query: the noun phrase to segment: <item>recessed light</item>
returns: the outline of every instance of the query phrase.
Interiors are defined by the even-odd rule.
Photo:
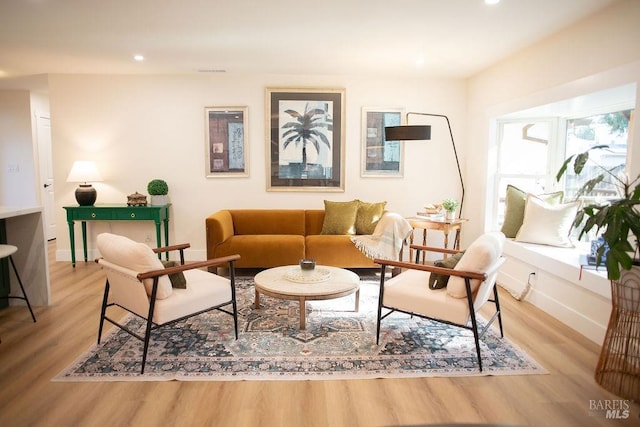
[[[141,62],[145,60],[143,59],[145,59],[143,55],[137,54],[135,55],[134,55],[133,59],[138,62]]]
[[[500,2],[500,0],[484,0],[485,2],[485,4],[490,5],[494,5]]]

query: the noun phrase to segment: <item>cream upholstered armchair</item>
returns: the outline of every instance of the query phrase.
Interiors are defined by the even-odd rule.
[[[221,311],[233,317],[235,338],[238,339],[237,310],[235,288],[235,276],[234,263],[241,256],[235,255],[194,263],[184,264],[184,249],[188,248],[189,244],[176,245],[158,249],[153,249],[142,243],[135,242],[123,236],[107,233],[103,233],[97,236],[97,246],[102,257],[96,260],[106,272],[106,280],[98,336],[98,344],[100,342],[105,320],[122,329],[143,342],[143,350],[141,374],[144,373],[148,348],[152,330],[214,309]],[[145,335],[141,336],[107,315],[107,309],[113,306],[118,306],[146,320]],[[170,251],[179,251],[181,264],[165,268],[156,254]],[[201,269],[227,264],[230,278],[226,278]]]
[[[378,259],[374,261],[381,265],[381,277],[377,326],[377,344],[380,337],[381,320],[396,311],[418,316],[472,330],[474,337],[480,372],[483,368],[479,341],[494,321],[498,319],[501,336],[503,336],[503,329],[497,290],[495,286],[498,270],[505,260],[502,253],[505,236],[499,232],[485,233],[474,241],[462,255],[454,268],[446,268],[428,264],[419,264],[421,251],[428,250],[452,254],[458,251],[414,245],[410,246],[416,250],[416,263],[401,262]],[[495,303],[495,313],[480,332],[476,312],[488,301]],[[430,289],[429,284],[430,275],[448,275],[448,285],[439,289]],[[387,266],[403,268],[403,272],[387,280],[385,278],[385,270]],[[383,308],[390,310],[382,316]]]

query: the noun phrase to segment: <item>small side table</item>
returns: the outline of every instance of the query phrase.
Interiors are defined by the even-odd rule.
[[[449,243],[449,234],[455,230],[455,234],[453,244],[453,249],[460,250],[460,234],[464,223],[468,221],[467,219],[459,218],[451,220],[445,219],[440,219],[421,217],[411,217],[406,219],[414,229],[423,229],[423,235],[422,244],[426,246],[427,238],[427,230],[437,230],[444,233],[444,247],[448,249]],[[413,243],[413,233],[410,238],[410,242]],[[444,254],[445,258],[448,254]]]

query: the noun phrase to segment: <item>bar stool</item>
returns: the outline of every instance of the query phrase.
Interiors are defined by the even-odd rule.
[[[20,287],[22,291],[23,296],[0,296],[0,299],[21,299],[25,301],[31,314],[34,323],[36,319],[27,296],[23,285],[12,257],[12,254],[16,253],[18,249],[16,246],[4,244],[0,244],[0,260],[8,257]]]

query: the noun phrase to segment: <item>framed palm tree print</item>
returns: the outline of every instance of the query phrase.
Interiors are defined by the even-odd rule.
[[[344,101],[345,93],[344,89],[310,89],[266,88],[267,191],[316,191],[339,192],[344,191],[344,152],[345,112]]]

